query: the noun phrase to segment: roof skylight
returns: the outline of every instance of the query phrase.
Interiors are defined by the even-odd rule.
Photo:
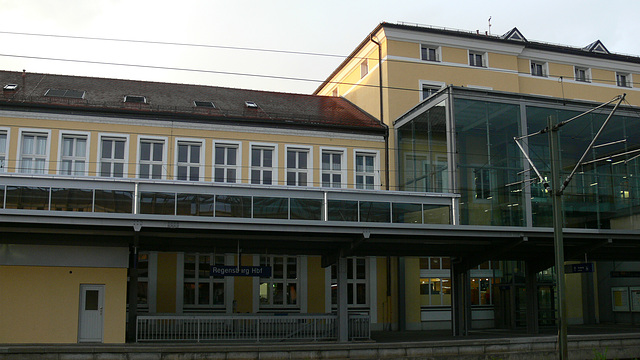
[[[252,108],[257,109],[258,107],[257,103],[256,103],[252,101],[245,101],[245,104],[247,108]]]
[[[50,89],[49,89],[45,92],[44,96],[49,97],[60,97],[65,98],[84,99],[85,95],[85,91],[73,90]]]
[[[194,101],[194,105],[197,107],[202,107],[215,108],[215,106],[213,102],[209,101]]]
[[[18,86],[17,84],[8,84],[3,87],[3,89],[6,91],[13,91],[17,90]]]
[[[145,96],[131,95],[126,95],[124,99],[124,102],[127,103],[140,103],[145,104],[147,103],[146,98]]]

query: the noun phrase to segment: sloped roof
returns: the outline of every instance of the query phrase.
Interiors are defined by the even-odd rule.
[[[247,122],[278,126],[325,127],[333,128],[337,131],[382,131],[386,128],[375,118],[344,98],[251,90],[208,86],[115,79],[20,72],[0,71],[0,86],[18,84],[17,90],[3,91],[0,101],[4,106],[15,105],[23,105],[77,110],[81,109],[102,112],[124,112],[132,114],[160,114],[185,119],[196,118],[200,121],[223,122]],[[50,89],[57,90],[72,90],[75,97],[45,96]],[[125,103],[124,99],[126,95],[144,96],[147,103]],[[194,101],[212,102],[216,108],[195,106]],[[246,106],[245,101],[255,102],[259,108],[250,108]],[[56,90],[56,94],[64,93]]]

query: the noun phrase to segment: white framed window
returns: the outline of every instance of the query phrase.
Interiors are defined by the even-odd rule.
[[[313,178],[310,165],[312,163],[311,154],[311,148],[287,147],[286,152],[286,179],[288,186],[310,186]]]
[[[8,154],[9,134],[9,130],[0,128],[0,173],[7,172],[8,160]]]
[[[632,87],[631,74],[629,73],[620,72],[616,72],[616,85],[620,87]]]
[[[368,290],[368,278],[367,274],[369,273],[367,258],[361,257],[349,257],[347,260],[347,303],[349,307],[358,307],[367,306],[369,297]],[[337,265],[335,264],[331,266],[331,304],[334,309],[337,305]]]
[[[277,160],[276,151],[276,146],[271,144],[251,144],[251,161],[250,180],[251,184],[273,185],[277,183],[277,175],[276,171],[277,167],[275,158]]]
[[[138,155],[139,162],[138,167],[138,177],[142,179],[164,179],[166,176],[166,168],[165,164],[166,154],[166,139],[160,138],[141,138],[139,142]]]
[[[346,177],[344,164],[345,164],[344,158],[345,150],[343,149],[330,149],[321,149],[321,183],[322,187],[327,187],[340,188],[344,187]]]
[[[487,57],[485,52],[482,52],[469,50],[468,54],[469,60],[469,64],[470,66],[479,67],[487,67]]]
[[[221,254],[184,254],[183,277],[183,307],[186,309],[210,309],[214,308],[225,309],[225,278],[210,276],[211,266],[216,265],[221,266],[225,265],[225,256]]]
[[[361,79],[365,77],[369,72],[368,59],[365,59],[361,62],[360,67],[360,75]]]
[[[60,159],[58,173],[62,175],[66,175],[83,176],[87,174],[88,168],[88,142],[89,136],[85,133],[61,133],[60,150]]]
[[[546,62],[536,61],[531,60],[530,63],[531,71],[531,75],[533,76],[546,77],[548,72],[547,69],[547,64]]]
[[[239,143],[216,142],[214,141],[214,170],[213,178],[215,182],[238,183],[241,177],[241,148]]]
[[[19,172],[37,174],[43,174],[46,172],[48,155],[49,151],[48,146],[49,132],[44,132],[25,130],[21,132],[21,144],[19,145],[20,151],[20,158]]]
[[[271,277],[260,277],[259,292],[259,300],[261,308],[278,307],[300,307],[300,302],[298,299],[300,267],[300,259],[296,256],[280,256],[260,255],[260,266],[267,267],[271,267]]]
[[[176,179],[186,181],[199,181],[203,180],[204,171],[203,170],[204,165],[203,164],[204,143],[202,140],[182,139],[176,139]]]
[[[420,257],[420,300],[421,306],[446,306],[451,304],[450,258],[446,257]]]
[[[431,61],[436,62],[440,61],[440,47],[431,45],[421,44],[420,53],[421,51],[421,60],[427,61]]]
[[[591,80],[591,73],[589,68],[576,66],[574,67],[575,79],[576,81],[585,82],[590,82]]]
[[[99,175],[103,177],[113,177],[122,178],[126,174],[127,168],[127,163],[125,159],[127,159],[128,149],[127,145],[128,141],[128,136],[105,134],[100,134],[100,154]]]
[[[379,185],[379,179],[378,172],[379,167],[378,158],[378,154],[374,152],[360,151],[355,151],[355,187],[358,189],[376,189]]]
[[[420,88],[420,101],[422,101],[428,98],[432,95],[441,90],[445,85],[445,83],[439,82],[420,80],[419,84]]]

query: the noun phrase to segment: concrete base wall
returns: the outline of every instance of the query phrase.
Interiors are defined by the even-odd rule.
[[[410,360],[425,359],[438,360],[442,359],[483,360],[489,358],[497,358],[505,360],[535,360],[556,358],[556,336],[545,336],[533,337],[476,340],[458,340],[394,343],[357,343],[273,344],[251,345],[192,345],[186,344],[101,346],[77,345],[55,346],[0,346],[0,360],[71,359],[156,359],[171,360],[204,359],[342,359],[403,359]],[[640,333],[635,334],[579,335],[569,337],[569,359],[593,359],[596,353],[606,354],[607,358],[634,358],[640,354]]]

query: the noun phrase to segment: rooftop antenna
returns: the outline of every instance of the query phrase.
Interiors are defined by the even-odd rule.
[[[488,25],[489,29],[488,34],[491,35],[491,17],[492,19],[491,15],[488,19]]]

